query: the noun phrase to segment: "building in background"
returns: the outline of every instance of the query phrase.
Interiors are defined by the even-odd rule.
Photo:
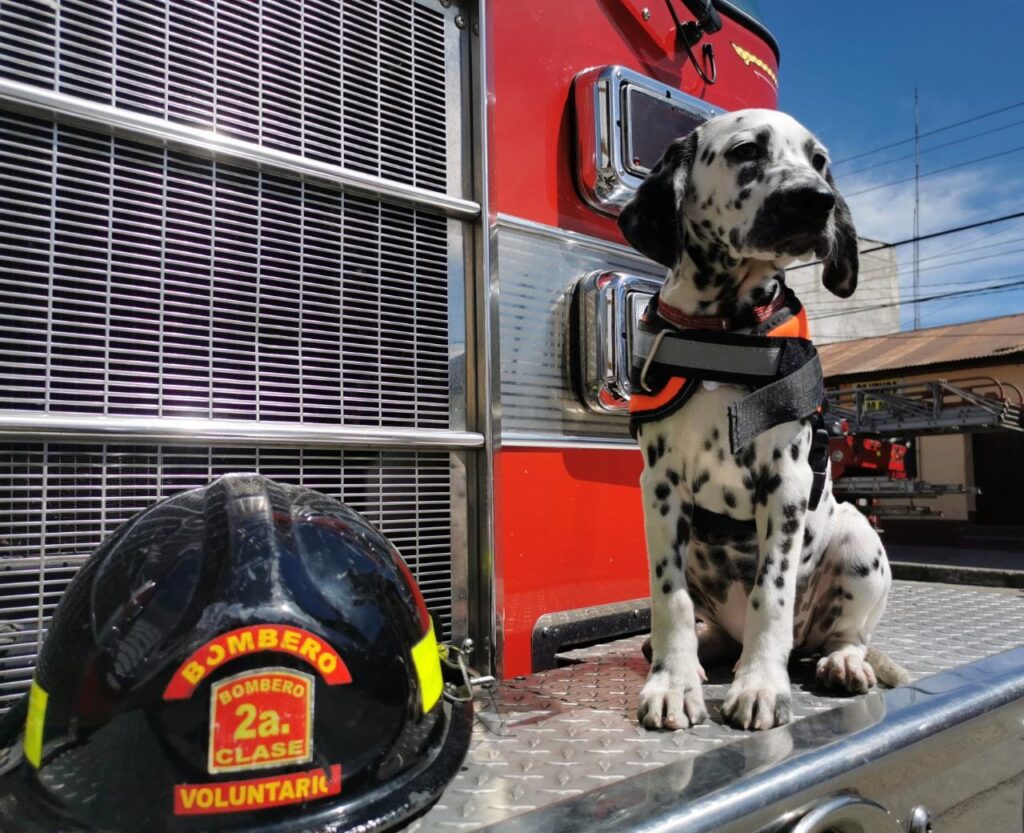
[[[897,256],[894,248],[888,247],[861,255],[858,291],[849,299],[839,299],[822,285],[822,264],[798,265],[787,271],[786,279],[807,309],[814,341],[818,345],[868,336],[877,336],[899,332],[900,318]],[[861,238],[859,248],[863,251],[885,245],[877,241]]]
[[[827,386],[835,390],[882,385],[907,390],[906,385],[944,380],[965,389],[970,388],[989,398],[1004,396],[1011,419],[1020,422],[1020,412],[1013,409],[1014,401],[1019,406],[1024,388],[1024,313],[984,320],[830,344],[820,350]],[[965,525],[988,529],[987,535],[1002,535],[1010,544],[1024,526],[1021,497],[1024,486],[1024,431],[997,427],[981,430],[957,427],[956,399],[951,397],[944,409],[951,423],[949,433],[911,437],[919,480],[940,484],[960,484],[980,490],[978,494],[952,494],[917,502],[931,510],[931,514],[905,521],[922,533],[927,526],[944,528],[950,546]]]

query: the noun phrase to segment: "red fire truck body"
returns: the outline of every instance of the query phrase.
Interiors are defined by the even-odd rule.
[[[714,49],[718,77],[714,86],[704,83],[678,43],[675,23],[664,3],[632,1],[559,3],[531,0],[521,3],[493,4],[489,24],[489,74],[494,88],[488,99],[488,156],[489,210],[501,218],[524,221],[620,246],[624,244],[612,214],[594,207],[582,197],[577,173],[580,151],[577,140],[579,114],[573,94],[574,80],[589,68],[620,65],[725,110],[777,106],[778,59],[770,36],[741,11],[723,5],[721,31],[707,37]],[[643,463],[634,445],[625,438],[625,418],[615,442],[596,442],[610,434],[604,426],[591,433],[585,416],[573,434],[540,431],[536,442],[503,432],[495,437],[494,486],[495,603],[502,640],[500,667],[506,677],[532,671],[531,638],[541,616],[646,597],[649,590],[638,478]],[[534,277],[519,274],[520,261],[499,256],[496,272],[499,307],[516,303],[503,295],[506,285],[520,289]],[[517,356],[520,361],[543,361],[555,334],[548,331],[549,338],[534,345],[539,357]],[[544,293],[568,276],[550,274],[560,264],[546,266]],[[502,400],[516,382],[505,377],[499,386]],[[661,278],[657,267],[647,263],[646,273]]]

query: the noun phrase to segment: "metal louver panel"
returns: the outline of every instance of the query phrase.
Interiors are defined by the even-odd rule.
[[[462,273],[461,225],[436,213],[356,195],[302,177],[295,163],[261,171],[207,158],[195,138],[156,146],[109,133],[100,121],[125,111],[210,130],[275,151],[433,192],[440,201],[461,195],[461,134],[450,106],[457,72],[453,10],[429,0],[63,0],[53,9],[35,2],[0,2],[0,78],[119,108],[89,121],[26,115],[8,100],[0,119],[0,411],[23,420],[42,414],[97,424],[103,418],[249,420],[255,446],[266,423],[396,431],[451,431],[450,355],[451,321],[449,279]],[[446,636],[451,633],[453,565],[450,455],[443,451],[376,451],[225,446],[182,447],[132,437],[123,444],[57,442],[41,428],[33,441],[12,440],[0,446],[0,713],[26,688],[48,618],[80,563],[121,521],[158,499],[230,471],[254,471],[339,496],[380,527],[404,554]]]
[[[157,500],[183,490],[200,487],[219,475],[233,471],[258,471],[283,483],[299,483],[342,499],[376,525],[401,550],[446,638],[451,632],[451,498],[448,454],[433,452],[383,452],[265,449],[149,447],[42,444],[9,445],[0,449],[0,544],[8,555],[0,563],[0,712],[27,688],[43,632],[68,582],[91,551],[122,522]]]
[[[0,120],[0,311],[0,408],[146,416],[194,416],[438,428],[448,427],[447,220],[302,183],[3,113]]]
[[[63,0],[55,11],[36,1],[0,3],[0,75],[129,110],[214,129],[225,134],[439,192],[448,188],[445,95],[445,17],[440,8],[406,0],[223,0]]]

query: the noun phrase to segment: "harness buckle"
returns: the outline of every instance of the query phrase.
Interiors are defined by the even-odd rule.
[[[639,382],[642,389],[649,394],[653,392],[646,382],[646,377],[652,363],[656,355],[663,338],[672,331],[667,328],[660,331],[656,336],[654,340],[642,367],[639,378]]]

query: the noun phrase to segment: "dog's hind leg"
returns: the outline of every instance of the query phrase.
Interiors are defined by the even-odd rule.
[[[826,579],[816,602],[807,641],[818,646],[822,656],[817,665],[816,676],[823,685],[856,693],[865,692],[877,684],[876,671],[867,659],[870,639],[883,614],[892,579],[885,552],[878,535],[865,517],[850,504],[835,504],[831,538],[820,566]]]
[[[652,663],[647,680],[640,694],[638,720],[648,728],[682,729],[703,722],[707,716],[703,695],[693,603],[687,589],[686,562],[690,539],[693,508],[692,496],[680,472],[673,468],[671,451],[666,448],[664,437],[658,437],[646,447],[646,465],[641,477],[645,526],[649,560],[652,601]]]

